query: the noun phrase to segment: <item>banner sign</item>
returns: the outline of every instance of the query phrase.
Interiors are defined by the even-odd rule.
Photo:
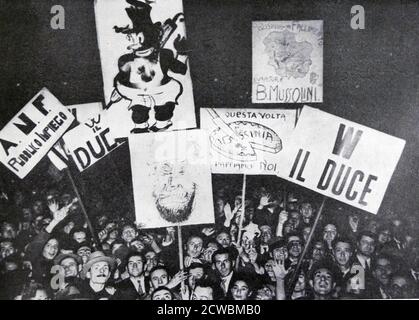
[[[279,176],[283,178],[327,196],[371,213],[377,214],[388,185],[404,148],[405,141],[359,124],[344,119],[310,107],[305,106],[300,116],[295,130],[284,151],[284,161],[279,171]]]
[[[90,103],[66,106],[68,110],[72,113],[75,118],[79,123],[83,123],[94,117],[102,111],[103,109],[102,103],[98,102],[94,102],[96,103]]]
[[[207,131],[210,139],[211,169],[213,173],[230,174],[259,174],[276,175],[282,156],[282,151],[284,146],[287,142],[287,136],[292,133],[296,123],[297,110],[240,109],[207,109],[201,108],[200,118],[201,120],[201,127]]]
[[[106,107],[113,116],[112,130],[117,138],[124,138],[131,134],[179,129],[196,128],[195,110],[191,77],[187,54],[185,24],[182,0],[160,1],[155,2],[135,0],[96,0],[95,5],[96,26],[101,59]]]
[[[323,21],[256,21],[252,23],[253,49],[252,48],[253,62],[252,99],[252,103],[300,103],[323,102]]]
[[[74,120],[73,115],[44,87],[31,101],[23,107],[20,111],[0,132],[0,161],[20,178],[23,179],[49,151],[52,146],[56,143],[70,126]]]
[[[82,124],[79,125],[65,134],[63,138],[66,148],[72,157],[78,168],[81,172],[88,168],[111,152],[121,144],[120,142],[116,142],[112,135],[106,111],[103,111]]]
[[[186,131],[165,132],[154,134],[131,135],[128,140],[131,157],[132,174],[136,221],[145,228],[156,228],[172,226],[214,223],[214,209],[212,205],[207,205],[213,203],[212,194],[212,183],[209,159],[208,136],[204,130],[188,130]]]

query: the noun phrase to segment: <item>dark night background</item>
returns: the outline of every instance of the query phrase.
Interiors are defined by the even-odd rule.
[[[300,105],[251,105],[251,87],[252,71],[251,20],[324,20],[324,103],[311,105],[325,111],[406,140],[406,146],[383,201],[381,210],[418,214],[419,145],[419,15],[419,1],[382,0],[378,1],[344,0],[327,1],[243,0],[183,0],[189,41],[191,47],[190,62],[196,107],[227,107],[231,108],[256,107],[264,108],[295,107]],[[0,108],[0,127],[4,126],[42,87],[46,87],[65,105],[95,102],[103,100],[102,81],[94,18],[93,0],[0,0]],[[88,207],[92,205],[91,198],[100,194],[111,208],[117,202],[119,210],[132,210],[132,198],[128,146],[125,145],[77,177]],[[350,8],[358,4],[364,6],[366,15],[366,30],[352,30],[350,26]],[[65,30],[52,30],[50,26],[50,8],[58,3],[65,8]],[[40,182],[49,160],[45,160],[23,181],[27,185]],[[2,165],[0,171],[4,186],[10,187],[10,179],[19,180]],[[234,177],[240,184],[241,177]],[[16,187],[22,182],[15,181]]]

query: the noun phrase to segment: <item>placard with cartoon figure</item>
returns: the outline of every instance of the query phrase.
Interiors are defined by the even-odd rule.
[[[116,137],[126,137],[131,134],[163,131],[176,129],[195,128],[196,124],[192,85],[187,58],[185,23],[182,1],[178,0],[96,0],[95,9],[97,31],[102,68],[106,106],[109,111],[110,116],[114,119],[112,131]]]

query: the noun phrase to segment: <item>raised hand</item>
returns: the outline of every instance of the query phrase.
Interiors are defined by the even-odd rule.
[[[59,209],[59,205],[57,200],[53,199],[49,200],[48,199],[47,205],[49,209],[53,214],[57,212]]]
[[[282,210],[279,215],[279,221],[278,223],[280,224],[284,224],[288,219],[288,212],[284,210]]]
[[[278,261],[274,261],[273,266],[272,264],[272,269],[275,275],[276,279],[283,280],[289,272],[291,268],[287,269],[285,267],[285,261],[286,260],[282,259]]]
[[[212,227],[207,227],[202,229],[202,233],[208,237],[215,233],[215,229]]]
[[[186,280],[188,276],[187,275],[184,271],[178,271],[180,272],[176,273],[168,283],[166,286],[170,289],[174,288],[177,286],[182,282]]]
[[[267,206],[271,204],[272,202],[270,201],[271,199],[270,195],[265,195],[260,198],[260,200],[259,207],[262,208]]]
[[[230,204],[228,202],[224,207],[224,212],[226,220],[227,221],[231,221],[233,219],[235,212],[232,211],[231,208]],[[235,210],[236,212],[236,207]]]

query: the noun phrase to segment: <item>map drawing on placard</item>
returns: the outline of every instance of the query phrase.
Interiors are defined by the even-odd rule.
[[[253,23],[253,66],[252,103],[290,103],[323,102],[323,21],[260,21]]]

